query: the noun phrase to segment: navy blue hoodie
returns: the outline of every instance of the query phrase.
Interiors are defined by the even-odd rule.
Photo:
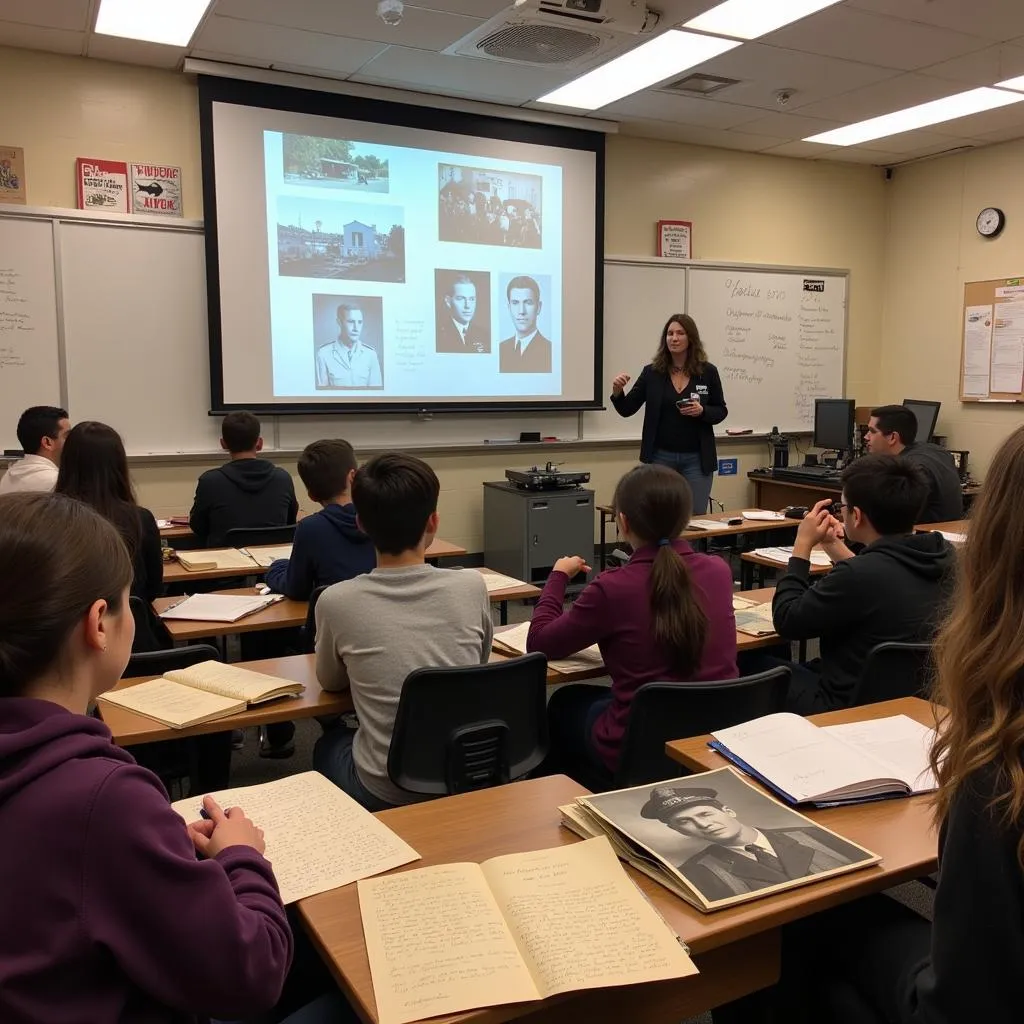
[[[371,541],[357,526],[355,506],[351,503],[346,505],[328,504],[321,512],[305,517],[297,525],[290,559],[278,559],[269,567],[265,582],[275,592],[282,593],[294,600],[308,600],[315,588],[346,580],[370,571],[376,566],[376,553]]]

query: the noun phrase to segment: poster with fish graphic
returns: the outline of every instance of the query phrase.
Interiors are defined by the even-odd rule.
[[[77,196],[79,209],[125,213],[129,212],[128,193],[128,171],[126,162],[79,157],[76,162]]]
[[[181,168],[165,165],[131,162],[132,200],[132,212],[136,214],[148,214],[179,217],[183,216],[181,190]]]

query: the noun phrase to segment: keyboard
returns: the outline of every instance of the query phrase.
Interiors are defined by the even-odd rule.
[[[801,466],[782,468],[775,468],[771,470],[772,477],[779,480],[800,483],[838,484],[840,480],[840,475],[833,467],[820,466]]]

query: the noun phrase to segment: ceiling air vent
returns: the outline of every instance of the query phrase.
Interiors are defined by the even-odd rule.
[[[710,96],[738,83],[738,80],[708,74],[694,73],[659,87],[659,91],[665,91],[694,96]]]
[[[604,41],[602,37],[589,31],[575,30],[543,24],[521,24],[502,28],[479,41],[475,47],[488,57],[499,60],[540,64],[556,64],[571,63],[582,59],[591,54],[601,46]]]

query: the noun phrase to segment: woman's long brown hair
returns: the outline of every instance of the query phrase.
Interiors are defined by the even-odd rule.
[[[692,496],[688,485],[681,475],[666,466],[643,464],[626,473],[617,485],[613,501],[616,511],[624,516],[633,535],[647,545],[659,545],[653,561],[650,579],[650,604],[655,639],[668,654],[676,671],[684,677],[697,669],[700,663],[708,631],[708,620],[684,560],[669,543],[679,537],[689,522],[692,510]]]
[[[688,346],[684,370],[690,378],[701,374],[708,360],[694,319],[686,313],[676,313],[669,317],[662,330],[659,347],[651,362],[655,371],[668,375],[672,362],[667,346],[667,336],[669,328],[673,323],[678,323],[687,334]]]
[[[935,643],[936,678],[934,700],[950,712],[931,750],[931,763],[938,779],[937,816],[942,821],[958,794],[980,770],[995,771],[992,807],[1007,828],[1020,828],[1024,817],[1024,617],[1024,516],[1020,507],[1024,489],[1024,426],[1009,436],[996,453],[971,516],[972,524],[961,558],[954,603]],[[1018,845],[1018,858],[1024,867],[1024,833]]]

